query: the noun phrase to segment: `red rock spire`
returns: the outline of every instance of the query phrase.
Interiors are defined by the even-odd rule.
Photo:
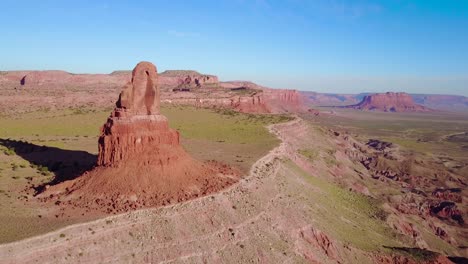
[[[117,166],[123,160],[142,152],[146,148],[156,145],[179,145],[179,133],[169,128],[167,118],[160,114],[160,94],[158,84],[158,77],[156,68],[151,62],[140,62],[134,69],[132,73],[132,80],[124,86],[114,109],[106,124],[101,128],[101,135],[99,139],[99,151],[97,164],[100,166]],[[146,163],[151,162],[147,159]]]

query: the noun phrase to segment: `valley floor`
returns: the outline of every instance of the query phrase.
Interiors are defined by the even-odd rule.
[[[449,263],[446,258],[430,252],[405,250],[399,252],[398,248],[418,248],[415,241],[391,228],[388,223],[389,219],[383,209],[383,201],[360,194],[381,188],[389,184],[369,179],[357,180],[353,178],[350,186],[334,179],[346,179],[351,174],[355,175],[361,165],[354,163],[344,153],[349,147],[345,137],[337,137],[320,126],[313,124],[298,117],[292,121],[268,126],[269,130],[281,140],[281,144],[253,164],[248,175],[239,182],[221,192],[186,202],[159,208],[141,210],[108,217],[90,222],[72,225],[53,232],[12,243],[0,245],[0,258],[3,263],[159,263],[358,263],[373,263],[377,262],[398,263],[414,259],[420,261],[432,259],[438,263]],[[429,247],[445,255],[464,254],[442,240]],[[438,239],[433,235],[430,239]]]
[[[312,203],[302,203],[300,199],[308,199],[307,192],[314,192],[313,187],[306,184],[304,178],[295,171],[294,165],[284,161],[289,151],[286,142],[281,145],[256,162],[247,178],[225,191],[181,204],[162,208],[138,211],[102,219],[92,222],[70,226],[55,232],[22,241],[0,246],[0,257],[4,263],[31,262],[58,262],[68,261],[85,263],[146,262],[178,263],[203,261],[223,263],[256,262],[273,262],[292,263],[305,262],[307,258],[323,259],[327,249],[315,248],[304,234],[314,232],[312,220],[316,205]],[[300,129],[300,122],[294,121],[288,125]]]

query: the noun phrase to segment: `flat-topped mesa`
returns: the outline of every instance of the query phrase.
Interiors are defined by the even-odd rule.
[[[125,85],[116,104],[116,107],[101,130],[101,135],[99,139],[99,151],[97,165],[102,166],[118,166],[120,162],[141,153],[150,148],[157,148],[163,145],[167,145],[174,146],[179,145],[179,133],[169,128],[167,118],[160,114],[160,94],[158,84],[158,77],[156,68],[151,62],[141,62],[133,69],[131,81]],[[154,161],[150,157],[142,156],[141,159],[142,164],[149,164]]]
[[[376,111],[391,112],[428,112],[432,110],[421,105],[416,104],[413,99],[409,94],[405,93],[401,93],[387,92],[388,93],[372,94],[365,96],[361,102],[355,105],[345,106],[347,108],[352,108],[360,110]]]

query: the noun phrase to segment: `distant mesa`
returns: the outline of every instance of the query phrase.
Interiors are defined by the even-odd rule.
[[[367,111],[396,112],[429,112],[433,110],[415,103],[413,99],[409,94],[405,93],[400,93],[389,92],[385,93],[381,93],[366,95],[359,104],[344,106],[344,108],[349,108]]]
[[[217,162],[201,162],[194,159],[180,146],[179,133],[169,127],[167,118],[160,114],[160,92],[156,67],[150,62],[141,62],[135,68],[132,73],[131,81],[126,84],[120,94],[114,110],[102,128],[99,140],[99,153],[96,167],[73,180],[63,182],[47,188],[43,193],[39,194],[40,199],[47,201],[51,200],[72,206],[89,209],[95,209],[111,213],[120,212],[138,208],[165,205],[190,199],[218,191],[235,182],[241,177],[238,170]]]
[[[430,94],[409,94],[413,99],[415,104],[421,105],[429,109],[454,112],[464,112],[468,111],[468,98],[464,96],[456,95]],[[373,94],[374,93],[345,94],[325,93],[321,93],[309,91],[302,91],[301,93],[308,104],[315,106],[333,106],[337,107],[342,106],[348,106],[355,105],[361,102],[365,96]]]

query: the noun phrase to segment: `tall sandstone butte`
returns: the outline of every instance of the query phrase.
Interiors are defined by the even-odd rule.
[[[101,135],[99,139],[99,146],[98,165],[113,166],[118,166],[120,162],[140,152],[151,145],[162,145],[179,146],[179,133],[169,128],[167,118],[160,114],[160,93],[158,85],[158,80],[157,69],[152,63],[146,62],[141,62],[133,69],[131,81],[125,85],[116,104],[116,107],[101,130]],[[142,159],[148,159],[148,157]]]
[[[74,206],[87,209],[94,209],[110,213],[114,213],[138,208],[165,205],[190,199],[215,192],[237,181],[240,177],[240,171],[215,161],[201,162],[192,158],[179,144],[179,132],[169,128],[167,118],[160,114],[160,97],[156,67],[148,62],[140,62],[133,71],[131,81],[125,85],[120,95],[115,108],[101,130],[99,141],[99,153],[96,167],[75,179],[59,183],[46,189],[38,197],[44,201],[58,201]]]

